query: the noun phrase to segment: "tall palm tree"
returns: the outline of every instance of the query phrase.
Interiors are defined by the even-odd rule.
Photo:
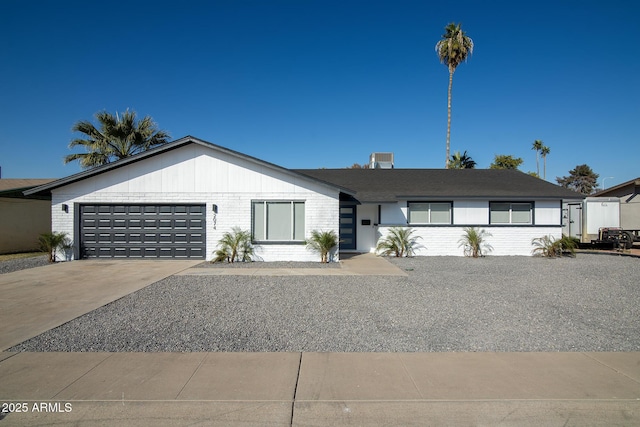
[[[547,180],[546,179],[546,158],[547,156],[550,152],[550,148],[547,146],[542,146],[540,150],[540,154],[543,159],[544,165],[544,174],[543,179]]]
[[[451,156],[448,166],[448,168],[453,169],[474,169],[476,166],[476,162],[468,155],[466,149],[462,155],[458,150]]]
[[[448,100],[448,113],[447,126],[446,149],[446,159],[445,168],[448,168],[449,164],[451,117],[452,83],[453,79],[453,75],[457,67],[472,54],[474,45],[472,39],[467,36],[461,28],[461,24],[450,23],[445,28],[445,32],[440,41],[436,44],[435,49],[439,57],[441,63],[447,66],[449,73]]]
[[[114,115],[105,111],[96,113],[95,117],[100,125],[97,129],[91,122],[84,120],[77,122],[71,130],[85,134],[85,139],[77,138],[71,141],[69,148],[77,146],[85,147],[86,153],[77,153],[65,156],[64,162],[68,163],[77,160],[82,168],[89,168],[103,165],[122,158],[129,157],[154,147],[168,142],[169,133],[157,129],[157,125],[149,115],[137,121],[135,112],[127,110],[120,115]]]
[[[540,176],[539,163],[539,154],[543,147],[543,142],[540,140],[535,140],[532,145],[532,150],[536,150],[536,156],[537,174],[538,178]]]

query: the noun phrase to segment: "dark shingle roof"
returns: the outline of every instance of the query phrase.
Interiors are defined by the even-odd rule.
[[[15,198],[25,198],[23,192],[25,191],[54,181],[54,179],[24,179],[4,178],[0,180],[0,197]],[[42,198],[40,197],[28,197],[31,198]],[[45,197],[43,198],[47,199],[49,198]]]
[[[583,195],[516,170],[468,169],[460,170],[448,169],[299,169],[294,171],[352,190],[356,199],[361,202],[394,202],[400,199],[415,199],[478,198],[503,199],[582,199]]]
[[[625,195],[636,193],[636,194],[640,192],[640,177],[636,178],[606,189],[598,191],[590,196],[594,197],[598,197],[615,196],[619,197]]]

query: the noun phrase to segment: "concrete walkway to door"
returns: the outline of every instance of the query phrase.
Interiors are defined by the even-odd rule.
[[[255,267],[250,266],[241,268],[226,268],[222,267],[218,268],[200,267],[182,271],[177,275],[234,276],[343,276],[347,275],[352,276],[407,276],[407,273],[383,258],[371,253],[365,253],[361,254],[355,254],[341,255],[340,268],[270,268],[268,262],[255,262],[248,265],[260,265]]]
[[[55,264],[0,275],[0,352],[33,337],[160,280],[202,262],[202,260],[83,260]]]

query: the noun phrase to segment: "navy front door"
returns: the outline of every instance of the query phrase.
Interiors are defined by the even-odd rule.
[[[339,250],[356,250],[356,205],[340,205],[340,226],[339,233],[340,237]]]

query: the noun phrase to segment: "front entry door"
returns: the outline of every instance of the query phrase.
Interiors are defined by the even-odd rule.
[[[356,205],[340,205],[340,224],[339,235],[340,239],[339,248],[341,250],[356,250]]]

